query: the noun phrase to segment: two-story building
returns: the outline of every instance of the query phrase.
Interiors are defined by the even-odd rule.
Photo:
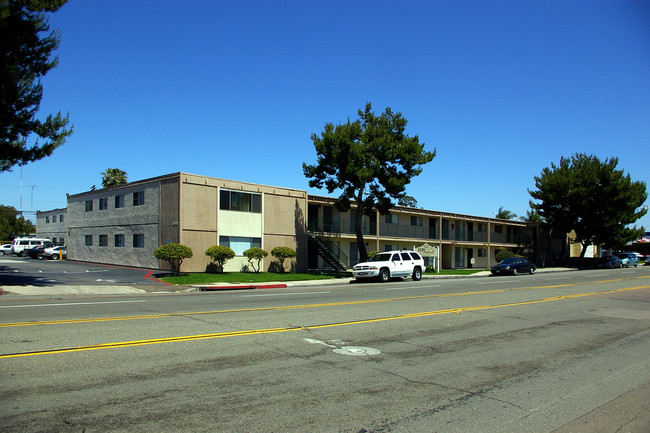
[[[67,237],[67,208],[44,211],[38,211],[36,214],[36,224],[38,236],[44,238],[49,238],[53,243],[63,245],[66,243]]]
[[[353,266],[359,259],[354,227],[355,209],[344,212],[337,211],[334,198],[307,194],[304,190],[269,186],[196,175],[179,172],[68,196],[67,209],[39,213],[37,228],[39,235],[45,235],[50,220],[57,214],[57,224],[65,224],[65,228],[52,233],[52,237],[67,243],[69,259],[83,261],[166,270],[167,264],[154,258],[153,252],[158,246],[171,242],[187,245],[193,250],[193,257],[184,261],[182,270],[188,272],[202,272],[209,268],[210,260],[204,252],[212,245],[224,245],[234,250],[237,256],[226,263],[225,271],[239,271],[247,268],[248,263],[242,252],[257,245],[269,252],[276,246],[288,246],[296,251],[297,256],[289,265],[295,270],[331,268],[344,269]],[[458,214],[397,206],[384,215],[377,213],[371,217],[363,216],[363,233],[367,251],[419,248],[429,265],[438,268],[485,268],[495,263],[494,255],[500,247],[528,254],[535,234],[530,225],[524,222]],[[267,270],[273,259],[269,256],[262,264]]]
[[[504,220],[397,206],[384,215],[377,213],[371,217],[362,216],[362,230],[367,251],[386,251],[398,249],[419,249],[423,247],[427,250],[423,255],[428,266],[444,269],[461,268],[486,268],[496,263],[494,256],[499,248],[524,250],[531,242],[533,233],[528,224],[520,221]],[[336,199],[328,197],[308,196],[308,226],[309,234],[317,237],[334,251],[348,267],[358,262],[358,248],[354,225],[356,215],[354,208],[347,212],[339,212],[334,205]],[[324,267],[325,261],[312,252],[309,257],[309,268]]]

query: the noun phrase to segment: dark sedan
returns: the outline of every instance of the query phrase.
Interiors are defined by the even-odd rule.
[[[521,272],[527,272],[531,274],[535,273],[536,268],[535,264],[524,258],[516,257],[511,257],[503,260],[498,264],[490,268],[492,275],[499,275],[506,274],[517,275]]]
[[[611,269],[624,267],[622,261],[619,257],[615,256],[603,256],[598,259],[597,264],[597,268],[607,268]]]
[[[45,245],[39,245],[34,247],[27,250],[27,255],[30,257],[35,259],[40,258],[39,255],[42,254],[46,247]]]

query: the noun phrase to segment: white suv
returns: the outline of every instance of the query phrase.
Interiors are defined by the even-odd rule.
[[[394,277],[410,277],[415,281],[419,281],[425,268],[424,261],[417,252],[409,250],[401,250],[378,253],[367,262],[358,263],[353,268],[353,275],[356,279],[373,278],[379,278],[383,283]]]

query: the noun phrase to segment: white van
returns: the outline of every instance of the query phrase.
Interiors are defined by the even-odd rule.
[[[25,237],[21,238],[14,238],[11,248],[11,252],[22,257],[23,257],[27,254],[27,250],[36,246],[41,245],[48,247],[53,245],[51,239],[42,238]]]

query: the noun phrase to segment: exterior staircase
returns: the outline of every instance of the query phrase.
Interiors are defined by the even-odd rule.
[[[318,255],[336,271],[341,272],[346,272],[347,268],[344,261],[340,260],[343,253],[339,250],[335,252],[332,247],[335,246],[313,232],[309,231],[307,234],[309,244],[316,249]]]

